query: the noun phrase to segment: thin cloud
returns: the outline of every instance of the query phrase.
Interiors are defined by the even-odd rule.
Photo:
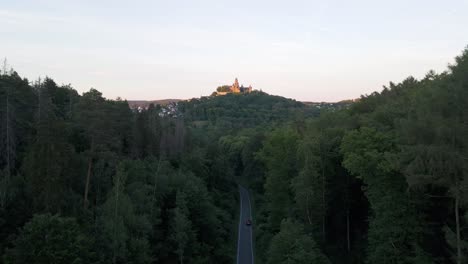
[[[0,9],[0,19],[14,24],[24,24],[29,25],[32,23],[36,24],[39,23],[67,23],[71,22],[70,19],[63,17],[59,17],[47,15],[48,16],[38,14],[34,14],[30,13],[14,11],[10,10]]]

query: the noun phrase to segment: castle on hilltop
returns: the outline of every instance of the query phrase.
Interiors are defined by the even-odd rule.
[[[215,93],[213,94],[218,95],[225,95],[231,93],[237,94],[242,93],[248,93],[252,92],[252,88],[251,86],[247,87],[242,86],[244,85],[239,85],[238,79],[236,77],[234,82],[231,86],[227,85],[222,86],[218,87]]]

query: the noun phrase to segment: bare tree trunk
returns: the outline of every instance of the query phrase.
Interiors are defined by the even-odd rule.
[[[326,209],[325,200],[326,202],[325,193],[326,184],[325,175],[325,171],[323,157],[323,153],[321,153],[322,157],[321,158],[322,176],[322,224],[323,240],[325,243],[326,239],[326,216],[325,207]]]
[[[89,203],[88,198],[88,194],[89,190],[90,180],[92,172],[93,161],[93,157],[91,156],[89,159],[88,163],[88,167],[86,181],[84,196],[84,206],[85,210],[87,208]]]
[[[459,209],[460,195],[460,183],[458,177],[458,175],[454,175],[456,176],[455,185],[455,206],[454,211],[455,209],[456,231],[456,240],[457,256],[456,258],[457,264],[461,264],[462,262],[461,244],[460,225]],[[456,139],[454,134],[452,137],[452,148],[456,150]],[[461,120],[456,120],[459,122],[457,123],[462,123]]]
[[[121,175],[117,174],[117,182],[115,188],[115,206],[114,210],[113,229],[114,243],[113,254],[113,262],[114,264],[116,263],[117,249],[117,245],[115,244],[117,239],[117,231],[116,224],[118,213],[119,198],[120,190],[120,179]]]
[[[51,160],[50,156],[51,152],[51,148],[50,147],[51,145],[49,141],[50,138],[48,134],[47,136],[46,155],[46,171],[45,175],[47,180],[46,184],[49,185],[46,187],[45,194],[45,207],[47,212],[50,212],[50,192],[52,183],[51,183],[50,170],[51,165],[50,164]],[[48,131],[47,134],[49,133]]]
[[[309,204],[308,199],[309,195],[307,192],[306,197],[306,212],[309,224],[312,225],[312,222],[310,217],[310,213],[308,205]]]
[[[347,246],[348,254],[351,250],[349,249],[351,249],[350,234],[350,216],[349,207],[347,210]]]
[[[158,165],[154,178],[154,183],[153,190],[152,201],[150,213],[150,217],[153,217],[154,205],[156,199],[157,183],[157,178],[159,174],[161,163],[161,156],[160,156],[158,161]]]
[[[347,214],[346,218],[347,224],[347,246],[348,254],[350,253],[351,249],[350,230],[350,209],[351,205],[350,198],[350,178],[348,173],[346,173],[346,206]]]
[[[2,70],[4,71],[1,73],[0,74],[6,75],[7,73],[7,69],[8,65],[6,57],[5,57],[3,61]]]
[[[457,188],[455,198],[455,208],[456,228],[456,237],[457,257],[457,264],[461,264],[462,262],[461,257],[462,259],[461,252],[461,245],[460,230],[459,211],[459,202],[460,196],[458,188],[458,185]]]
[[[38,107],[37,116],[37,120],[40,122],[42,115],[42,110],[41,112],[42,104],[42,88],[39,82],[37,87],[38,99]]]
[[[89,204],[88,197],[90,181],[92,174],[93,161],[94,151],[94,137],[92,137],[91,140],[90,152],[90,156],[88,162],[88,167],[86,181],[84,196],[84,206],[85,210],[87,208]]]
[[[4,208],[6,203],[7,191],[9,183],[9,181],[11,177],[11,144],[10,136],[11,138],[10,130],[11,126],[10,121],[10,116],[9,95],[9,88],[7,85],[6,90],[6,150],[7,154],[6,163],[6,173],[4,185],[1,196],[1,207]]]
[[[72,95],[72,91],[70,88],[69,93],[69,117],[71,120],[72,116],[72,99],[73,99]]]
[[[11,127],[10,120],[10,115],[9,96],[9,89],[7,86],[6,97],[6,138],[7,158],[7,172],[8,178],[10,175],[11,168],[10,159],[10,152],[11,148],[10,143],[10,125]]]

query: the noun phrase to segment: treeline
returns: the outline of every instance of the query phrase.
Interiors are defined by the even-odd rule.
[[[445,72],[438,74],[431,71],[421,80],[410,77],[398,84],[391,83],[380,92],[365,96],[345,110],[322,112],[319,118],[308,119],[292,118],[281,126],[244,129],[234,134],[223,136],[220,140],[231,160],[231,164],[249,185],[255,197],[255,213],[254,228],[257,263],[455,263],[459,264],[468,262],[468,49]]]
[[[421,81],[411,77],[398,84],[391,83],[380,92],[365,96],[348,106],[322,108],[259,92],[204,98],[178,103],[178,118],[161,116],[161,107],[153,105],[143,111],[131,111],[126,101],[106,99],[95,89],[80,95],[69,86],[59,86],[48,78],[31,84],[13,71],[0,73],[0,247],[3,263],[232,263],[235,259],[238,200],[237,183],[248,185],[253,197],[255,253],[257,263],[467,263],[468,252],[468,49],[446,71],[439,74],[430,71]]]
[[[225,174],[224,162],[214,162],[221,152],[217,147],[202,151],[194,145],[183,120],[161,117],[159,106],[152,106],[140,112],[130,110],[126,101],[105,99],[99,91],[92,89],[81,96],[69,86],[60,86],[49,78],[31,83],[14,72],[2,70],[0,77],[0,254],[4,263],[232,263],[235,253],[235,218],[237,207],[237,187],[233,178]]]

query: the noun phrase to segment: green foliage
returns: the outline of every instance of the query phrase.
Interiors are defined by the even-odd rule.
[[[397,172],[392,160],[392,154],[396,151],[394,141],[390,136],[370,128],[361,128],[350,132],[344,137],[342,147],[344,158],[343,164],[351,173],[362,177],[367,186],[366,194],[368,198],[373,212],[370,224],[368,237],[369,241],[367,263],[411,263],[414,258],[424,258],[419,249],[420,230],[415,220],[413,208],[408,205],[408,200],[405,194],[406,186],[403,175]]]
[[[457,64],[450,67],[451,72],[439,75],[429,74],[420,83],[421,88],[416,94],[411,112],[406,117],[401,119],[397,130],[401,139],[402,149],[402,156],[400,160],[408,182],[411,188],[417,191],[426,190],[432,187],[439,188],[439,193],[435,194],[429,191],[429,195],[447,196],[452,198],[453,213],[451,223],[447,226],[443,225],[443,231],[438,231],[445,233],[448,246],[454,251],[450,253],[457,264],[461,262],[468,256],[468,252],[465,246],[468,234],[463,231],[463,225],[467,224],[462,215],[467,208],[467,199],[466,184],[468,180],[466,161],[468,150],[468,142],[466,138],[468,131],[468,112],[466,106],[468,102],[467,90],[468,81],[461,71],[467,68],[468,58],[466,50],[463,55],[456,58]],[[449,239],[449,234],[453,231],[455,239]]]
[[[217,87],[216,91],[219,92],[230,92],[231,87],[228,85],[225,85]]]
[[[50,94],[53,90],[63,90],[57,87],[52,80],[46,79],[43,85],[38,87],[39,101],[36,125],[36,139],[27,153],[23,162],[23,170],[26,180],[26,185],[30,194],[35,212],[46,212],[59,213],[65,210],[67,200],[65,191],[67,183],[71,180],[68,172],[73,165],[73,160],[76,156],[73,147],[67,141],[66,135],[62,133],[66,129],[66,125],[62,117],[56,115],[55,110],[55,106],[52,102]]]
[[[75,219],[71,218],[61,217],[57,215],[43,214],[45,215],[35,215],[21,230],[17,238],[13,243],[13,248],[7,250],[4,259],[5,263],[61,263],[66,264],[71,263],[75,264],[84,263],[93,263],[92,241],[80,228]]]
[[[297,135],[295,131],[291,130],[275,130],[267,138],[264,143],[263,149],[258,154],[258,158],[262,160],[266,165],[267,171],[267,175],[265,185],[265,196],[267,203],[267,209],[269,217],[268,222],[269,228],[274,231],[279,230],[281,221],[288,216],[291,204],[291,195],[289,183],[292,176],[297,173],[296,155],[297,149]]]
[[[267,263],[272,264],[281,264],[288,263],[292,264],[296,263],[327,264],[331,262],[322,254],[314,241],[310,236],[306,235],[300,223],[288,219],[282,220],[280,231],[272,239],[268,255],[268,259]]]
[[[105,202],[103,206],[102,224],[104,234],[108,241],[107,245],[109,246],[110,258],[113,264],[127,261],[127,258],[129,254],[129,245],[130,237],[135,234],[130,232],[133,227],[132,224],[137,223],[132,202],[126,191],[127,174],[124,169],[123,164],[120,164],[117,169],[117,173],[113,179],[113,187],[106,202]],[[146,253],[143,247],[139,253],[143,257]]]
[[[81,95],[69,86],[58,86],[50,77],[31,84],[13,71],[0,73],[0,253],[6,263],[233,263],[235,255],[238,198],[237,183],[249,187],[254,206],[256,263],[465,263],[468,255],[468,173],[467,160],[468,154],[468,49],[445,72],[438,74],[431,71],[421,80],[410,77],[399,83],[391,83],[382,90],[360,98],[359,102],[331,104],[306,104],[260,92],[195,99],[178,103],[175,115],[164,114],[161,107],[152,105],[147,109],[131,110],[126,101],[105,99],[95,88]]]
[[[176,196],[176,206],[173,210],[173,218],[171,228],[172,233],[170,238],[176,245],[176,249],[175,251],[178,256],[180,264],[184,263],[184,260],[186,249],[189,245],[190,242],[194,242],[194,235],[192,228],[191,222],[188,218],[189,212],[187,207],[184,193],[179,191]]]
[[[36,219],[31,216],[36,213],[50,213],[63,215],[65,219],[74,219],[70,231],[78,230],[77,239],[89,233],[96,239],[93,243],[93,259],[76,259],[77,263],[155,263],[171,263],[178,260],[181,247],[177,250],[175,244],[168,243],[174,236],[174,223],[177,230],[184,229],[182,219],[190,222],[191,237],[185,243],[183,255],[186,262],[200,263],[207,262],[232,263],[235,239],[230,230],[234,223],[236,186],[232,174],[225,173],[228,166],[217,152],[217,146],[211,150],[209,146],[192,144],[186,147],[184,143],[207,141],[191,134],[185,135],[186,127],[183,120],[160,116],[161,107],[155,105],[141,111],[131,111],[126,101],[105,99],[99,91],[92,89],[81,96],[69,86],[58,86],[50,77],[37,82],[32,86],[13,72],[0,75],[0,129],[0,179],[0,235],[1,255],[10,247],[4,258],[16,263],[74,263],[72,259],[52,261],[53,256],[75,258],[73,251],[69,254],[54,244],[47,253],[51,260],[42,260],[21,252],[28,238],[15,239],[22,225],[25,232],[43,232]],[[184,208],[175,196],[188,197]],[[57,230],[57,234],[68,235],[65,231]],[[34,247],[40,247],[40,242],[34,242]],[[34,224],[23,225],[30,219]]]
[[[180,103],[180,109],[183,114],[186,121],[191,122],[200,123],[200,121],[206,121],[217,129],[230,130],[251,127],[255,127],[262,124],[269,124],[293,119],[299,116],[316,116],[319,112],[317,108],[313,107],[309,107],[299,102],[281,97],[268,95],[262,92],[255,91],[247,94],[228,94],[224,96],[196,99]]]
[[[15,72],[12,70],[8,73],[5,72],[0,75],[0,171],[2,171],[0,181],[0,206],[3,210],[13,198],[15,193],[11,189],[14,175],[20,167],[21,155],[29,145],[30,137],[27,136],[33,132],[34,108],[32,105],[36,105],[37,100],[34,91],[29,85],[27,79],[23,79]]]

